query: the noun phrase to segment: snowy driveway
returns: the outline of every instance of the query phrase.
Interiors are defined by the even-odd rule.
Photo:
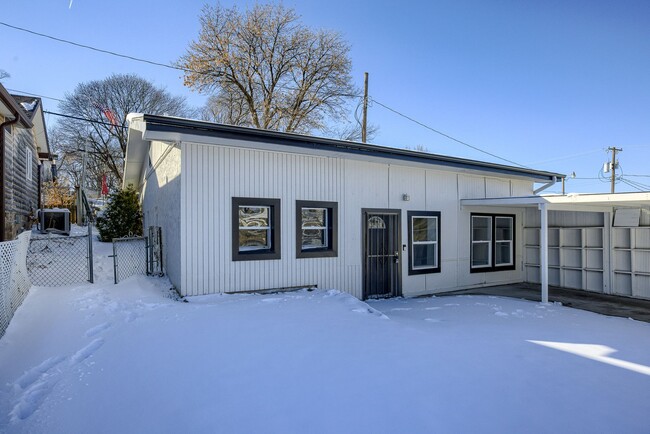
[[[191,432],[339,433],[524,432],[603,432],[634,433],[649,432],[650,375],[643,369],[650,366],[650,324],[539,303],[483,296],[467,296],[373,301],[366,304],[338,291],[304,291],[274,295],[199,296],[184,304],[166,297],[167,280],[135,277],[119,285],[100,284],[88,287],[34,288],[0,342],[0,432],[96,433]]]

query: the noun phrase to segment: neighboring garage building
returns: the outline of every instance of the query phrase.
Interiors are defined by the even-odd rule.
[[[535,204],[518,202],[505,204],[462,202],[471,199],[503,198],[518,199],[534,196],[535,182],[550,185],[564,177],[560,174],[378,146],[160,116],[131,114],[124,181],[140,190],[146,225],[162,226],[165,270],[182,296],[309,286],[341,289],[361,298],[431,294],[469,288],[536,280],[533,262],[528,250],[536,246],[534,232],[540,213],[527,210]]]

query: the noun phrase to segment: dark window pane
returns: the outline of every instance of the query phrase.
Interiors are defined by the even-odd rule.
[[[496,242],[495,263],[497,265],[508,265],[512,264],[511,249],[511,242]]]
[[[496,217],[495,223],[496,227],[495,240],[498,241],[508,241],[513,239],[513,230],[512,226],[513,222],[511,218]]]
[[[412,222],[413,228],[413,242],[426,241],[437,241],[437,218],[421,217],[414,217]]]
[[[490,217],[472,217],[472,241],[490,241],[491,239],[490,233],[491,231],[490,225],[491,221]]]
[[[477,243],[472,245],[472,267],[481,266],[486,266],[490,265],[490,243]]]
[[[413,268],[433,268],[437,266],[436,260],[437,246],[436,244],[421,244],[417,245],[413,245]]]

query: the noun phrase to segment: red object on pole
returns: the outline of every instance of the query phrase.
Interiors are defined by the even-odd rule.
[[[106,174],[103,174],[102,179],[102,181],[101,194],[105,196],[108,195],[109,191],[106,178]]]

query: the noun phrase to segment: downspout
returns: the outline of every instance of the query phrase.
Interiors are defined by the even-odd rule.
[[[0,124],[0,155],[1,159],[0,164],[0,241],[5,241],[5,202],[5,128],[17,123],[20,118],[20,113],[14,113],[15,118],[10,121],[6,121]]]
[[[38,210],[42,209],[42,203],[41,199],[42,191],[41,187],[42,179],[43,164],[41,162],[38,166],[38,174],[37,193],[38,197],[37,202],[37,208]]]
[[[547,183],[543,185],[539,188],[533,191],[535,192],[532,192],[536,195],[541,192],[553,186],[557,181],[557,177],[553,177],[553,179]]]

